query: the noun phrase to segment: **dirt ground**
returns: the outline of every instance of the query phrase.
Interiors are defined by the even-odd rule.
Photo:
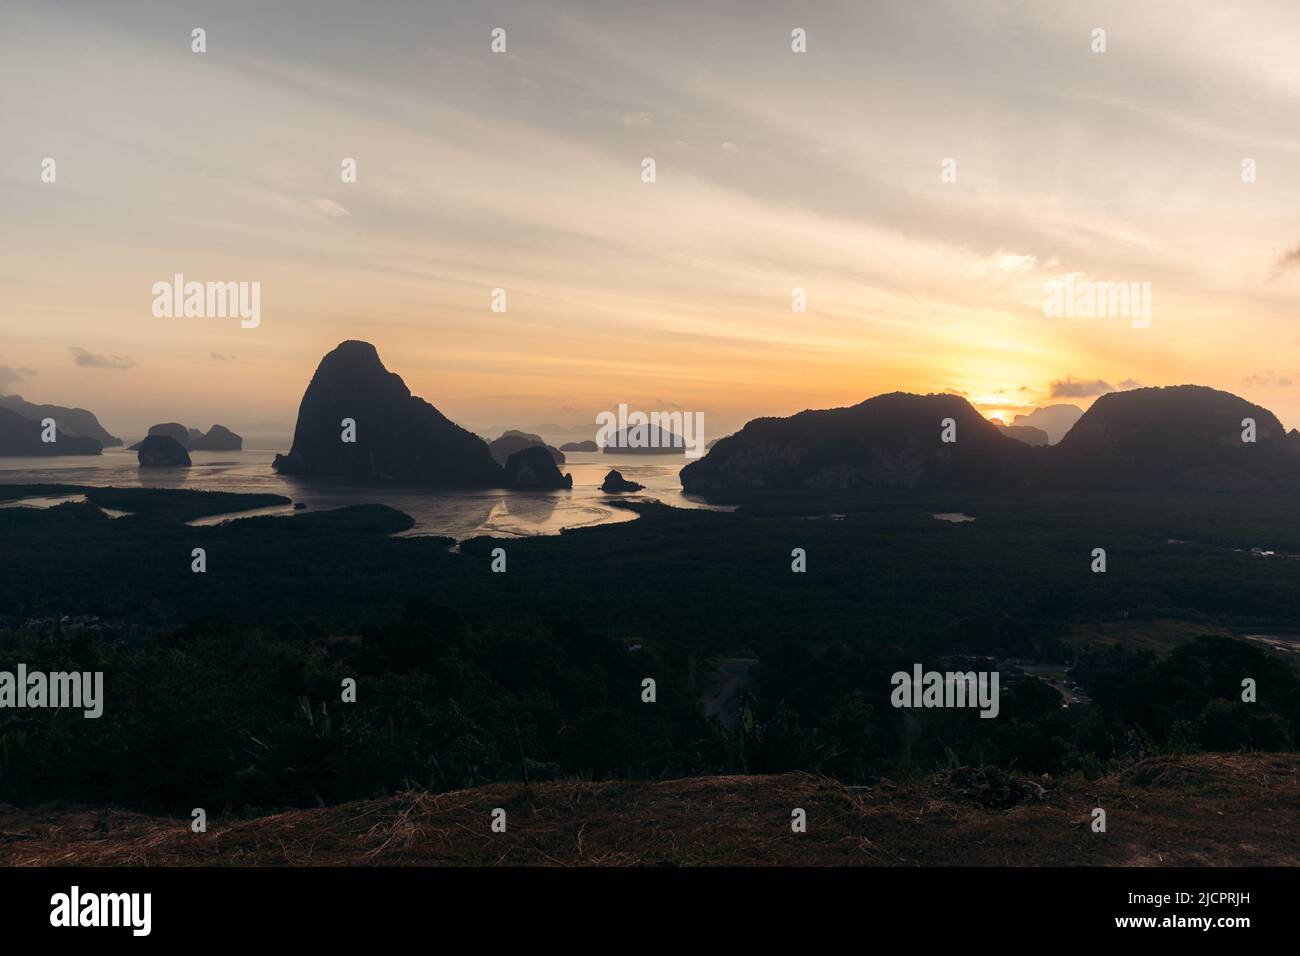
[[[414,794],[249,819],[210,818],[206,834],[191,833],[189,819],[165,819],[123,811],[52,805],[23,809],[0,805],[0,864],[14,866],[85,865],[555,865],[572,866],[673,865],[1127,865],[1295,865],[1300,862],[1300,754],[1236,754],[1153,759],[1100,781],[1033,781],[996,775],[990,779],[975,771],[938,775],[920,784],[853,789],[810,775],[712,777],[658,782],[578,783],[508,784],[436,795]],[[807,832],[792,833],[791,814],[796,807],[807,811]],[[497,807],[506,810],[507,832],[492,833],[490,816]],[[1095,806],[1106,810],[1106,833],[1093,833],[1090,824]]]

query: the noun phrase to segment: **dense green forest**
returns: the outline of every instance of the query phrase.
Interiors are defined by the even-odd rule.
[[[90,500],[44,510],[0,508],[0,669],[103,670],[106,700],[99,720],[55,710],[0,711],[0,801],[108,802],[184,812],[199,805],[239,811],[332,802],[414,786],[437,790],[523,777],[641,778],[736,771],[815,770],[856,784],[958,763],[996,765],[1036,773],[1093,775],[1113,764],[1160,751],[1294,749],[1300,729],[1300,683],[1292,656],[1214,632],[1286,633],[1300,626],[1300,530],[1294,498],[1263,496],[1036,495],[1032,497],[900,496],[825,502],[827,515],[798,517],[778,499],[749,502],[736,514],[635,505],[639,520],[556,536],[511,541],[394,537],[411,519],[380,505],[190,528],[189,519],[283,500],[193,492],[12,486],[0,490],[0,499],[59,491],[85,493]],[[1007,659],[1066,663],[1091,702],[1066,709],[1052,685],[1008,670],[999,718],[985,721],[974,710],[899,710],[889,706],[890,674],[921,662],[927,669],[983,669]],[[724,720],[706,717],[701,705],[720,656],[758,660]],[[933,515],[961,510],[978,520],[949,525]],[[1258,702],[1241,703],[1241,680],[1257,682]],[[1092,573],[1092,549],[1106,549],[1107,571]],[[506,573],[491,571],[493,548],[506,549]],[[206,551],[207,572],[190,570],[194,548]],[[807,552],[807,572],[790,570],[795,548]],[[346,678],[356,679],[356,702],[341,700]],[[656,681],[655,703],[641,700],[645,678]],[[133,512],[111,520],[98,506]]]

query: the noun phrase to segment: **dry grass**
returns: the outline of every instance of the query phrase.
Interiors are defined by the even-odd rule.
[[[520,785],[499,785],[437,795],[411,793],[324,809],[292,811],[253,819],[210,820],[208,834],[192,834],[187,819],[163,819],[122,811],[51,806],[22,810],[0,806],[0,863],[7,865],[582,865],[1174,865],[1296,865],[1300,860],[1300,755],[1244,754],[1154,759],[1105,780],[1049,786],[1042,798],[1032,786],[1009,808],[987,807],[946,774],[922,785],[851,791],[829,780],[806,775],[711,777],[660,782],[542,783],[525,792]],[[507,810],[508,833],[493,835],[488,825],[493,807]],[[1108,833],[1095,835],[1088,825],[1095,806],[1107,809]],[[790,812],[795,806],[807,810],[808,832],[791,833]]]

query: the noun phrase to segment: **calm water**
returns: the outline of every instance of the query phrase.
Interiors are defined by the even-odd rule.
[[[501,490],[443,493],[355,486],[322,480],[279,476],[270,468],[275,450],[247,449],[237,452],[193,452],[190,469],[139,469],[135,452],[115,447],[98,456],[47,458],[0,458],[0,484],[41,482],[124,487],[189,488],[200,490],[278,494],[306,504],[311,511],[365,503],[385,504],[409,514],[417,524],[406,534],[443,535],[461,540],[478,535],[515,537],[557,533],[561,530],[634,520],[636,515],[611,503],[619,499],[644,500],[653,499],[678,508],[710,508],[700,499],[682,494],[678,473],[687,461],[683,456],[649,456],[567,452],[563,472],[573,474],[574,489],[555,492],[510,492]],[[647,486],[635,495],[605,495],[598,488],[610,468],[616,468],[628,479]],[[292,514],[292,506],[243,513]],[[197,523],[213,523],[227,516],[219,516]]]

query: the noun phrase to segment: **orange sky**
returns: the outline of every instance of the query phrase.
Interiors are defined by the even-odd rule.
[[[468,427],[583,423],[616,406],[704,410],[709,434],[726,434],[753,416],[853,403],[886,390],[959,391],[989,414],[1066,400],[1085,406],[1106,388],[1197,382],[1234,391],[1300,425],[1295,317],[1300,275],[1287,255],[1300,241],[1294,210],[1300,197],[1299,7],[1260,1],[1220,12],[1174,3],[1009,6],[998,2],[908,5],[831,4],[785,13],[746,4],[593,10],[589,4],[436,4],[400,12],[340,3],[258,5],[222,13],[197,4],[163,3],[136,17],[89,3],[20,3],[0,43],[1,136],[0,391],[90,408],[125,438],[162,419],[285,435],[319,357],[344,338],[367,338],[413,390]],[[197,280],[261,281],[262,322],[255,330],[226,319],[155,319],[149,288],[177,271]],[[1043,316],[1044,282],[1064,276],[1152,283],[1152,323]],[[507,28],[508,53],[489,52],[489,31]],[[807,29],[808,53],[790,53],[790,29]],[[208,30],[208,52],[190,52],[190,29]],[[1091,52],[1090,31],[1105,26],[1108,52]],[[57,159],[57,182],[41,183],[42,158]],[[343,158],[357,159],[357,183],[340,181]],[[640,181],[642,158],[656,159],[657,182]],[[506,314],[488,308],[496,287],[508,292]],[[807,312],[791,312],[792,289],[806,289]],[[1242,159],[1256,160],[1258,181],[1242,183]],[[956,159],[956,182],[941,181],[943,159]]]

